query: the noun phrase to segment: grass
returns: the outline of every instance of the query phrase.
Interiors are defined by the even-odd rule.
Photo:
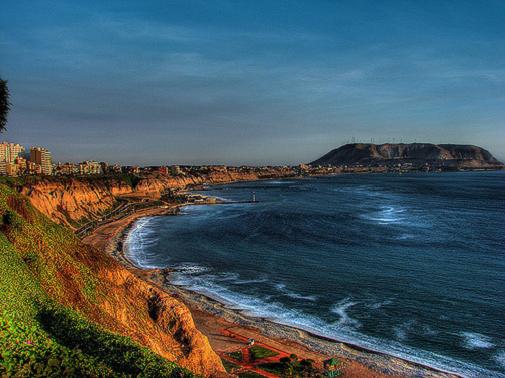
[[[228,373],[229,373],[236,369],[240,368],[240,366],[233,363],[227,360],[222,358],[221,360],[222,360],[223,365]]]
[[[91,323],[75,312],[60,305],[45,303],[37,314],[37,322],[18,322],[8,313],[3,313],[0,319],[0,346],[2,357],[0,364],[0,373],[4,376],[69,376],[84,377],[103,376],[118,377],[122,376],[165,377],[178,377],[191,376],[191,374],[125,337],[108,332]]]
[[[236,351],[228,353],[229,356],[238,361],[242,361],[243,359],[242,360],[242,355],[241,351]]]
[[[269,363],[263,363],[258,365],[258,367],[265,371],[270,372],[276,374],[281,374],[284,372],[285,368],[285,364],[283,364],[279,362],[271,362]]]
[[[254,361],[255,360],[259,360],[265,358],[276,356],[278,355],[278,353],[269,349],[257,345],[250,348],[249,347],[251,359]],[[228,353],[229,356],[238,361],[243,361],[242,351],[236,351]]]
[[[192,374],[128,338],[109,331],[87,319],[84,315],[70,306],[68,295],[71,293],[82,306],[92,306],[97,297],[99,282],[92,270],[82,260],[83,250],[71,232],[51,222],[31,207],[29,203],[8,186],[0,184],[0,376],[38,377],[51,376],[102,377],[192,377]]]
[[[276,356],[279,354],[278,353],[269,349],[257,345],[250,347],[250,352],[252,360],[258,360],[270,357]]]

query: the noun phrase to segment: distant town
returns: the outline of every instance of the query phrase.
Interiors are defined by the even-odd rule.
[[[391,144],[379,146],[387,149],[387,158],[378,158],[374,149],[378,146],[371,144],[348,144],[331,151],[312,163],[293,166],[276,166],[275,168],[290,176],[309,176],[342,173],[364,173],[368,172],[381,173],[389,172],[432,171],[490,169],[503,169],[503,164],[494,158],[488,151],[476,146],[413,144]],[[79,176],[128,174],[141,175],[156,173],[168,176],[186,177],[214,173],[248,172],[263,173],[274,167],[270,166],[259,167],[247,166],[203,165],[197,166],[190,165],[134,166],[124,166],[119,163],[100,162],[92,160],[88,160],[77,163],[73,162],[53,163],[52,154],[46,147],[33,146],[28,149],[19,144],[5,141],[0,144],[0,176]],[[440,149],[436,156],[432,156],[435,148]]]
[[[52,153],[46,148],[39,146],[33,146],[28,149],[17,143],[3,141],[0,145],[0,176],[8,176],[13,177],[33,175],[38,176],[82,176],[101,175],[134,174],[139,175],[143,174],[156,173],[173,176],[188,176],[223,171],[246,171],[266,169],[268,167],[228,167],[221,165],[195,166],[184,165],[154,166],[141,167],[137,166],[124,166],[118,163],[113,164],[89,160],[77,163],[71,162],[61,162],[53,163]],[[311,167],[304,164],[295,167],[298,174],[322,174],[337,173],[341,171],[335,167]]]
[[[92,175],[113,172],[121,173],[123,168],[119,165],[109,166],[106,162],[86,161],[79,163],[69,163],[71,162],[53,164],[52,153],[46,148],[39,146],[31,146],[28,152],[23,145],[3,141],[0,145],[0,175],[15,177],[27,175]]]

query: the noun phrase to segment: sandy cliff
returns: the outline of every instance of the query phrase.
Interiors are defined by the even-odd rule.
[[[112,260],[95,249],[86,265],[93,267],[100,281],[101,288],[106,295],[101,296],[97,304],[98,310],[92,309],[88,312],[88,316],[93,320],[109,329],[130,337],[171,361],[173,361],[195,373],[207,376],[224,373],[224,369],[220,359],[212,349],[206,337],[197,330],[190,312],[183,303],[141,280]]]
[[[20,188],[21,193],[27,196],[36,208],[51,219],[74,229],[87,220],[95,220],[118,204],[118,199],[123,196],[137,196],[156,199],[167,189],[181,189],[190,185],[206,183],[224,183],[245,180],[254,180],[264,178],[293,176],[294,172],[288,168],[272,168],[259,171],[211,171],[204,174],[181,176],[169,176],[154,174],[138,178],[133,181],[128,176],[85,178],[49,178],[26,184]]]

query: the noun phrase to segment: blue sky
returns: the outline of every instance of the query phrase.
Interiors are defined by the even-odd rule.
[[[279,164],[309,161],[350,140],[373,141],[468,143],[480,145],[505,160],[505,1],[257,1],[16,1],[3,1],[0,16],[0,77],[9,80],[13,106],[7,131],[0,139],[47,146],[58,161],[93,159],[130,164],[219,163],[232,164]]]

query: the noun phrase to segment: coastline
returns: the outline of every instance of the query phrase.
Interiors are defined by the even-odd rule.
[[[113,256],[138,277],[155,285],[162,290],[180,299],[190,310],[198,329],[208,337],[212,346],[220,356],[237,349],[238,345],[235,334],[254,339],[278,349],[314,360],[319,366],[327,358],[337,356],[342,362],[342,370],[347,377],[389,377],[393,376],[412,377],[459,377],[460,375],[448,372],[426,365],[349,343],[331,339],[288,325],[281,324],[268,319],[246,315],[242,311],[230,308],[216,299],[170,283],[171,269],[145,269],[137,266],[128,258],[125,243],[128,234],[135,221],[143,217],[176,215],[181,207],[188,204],[179,204],[167,207],[146,209],[134,213],[122,219],[108,223],[99,227],[82,240],[83,242],[102,249]]]

